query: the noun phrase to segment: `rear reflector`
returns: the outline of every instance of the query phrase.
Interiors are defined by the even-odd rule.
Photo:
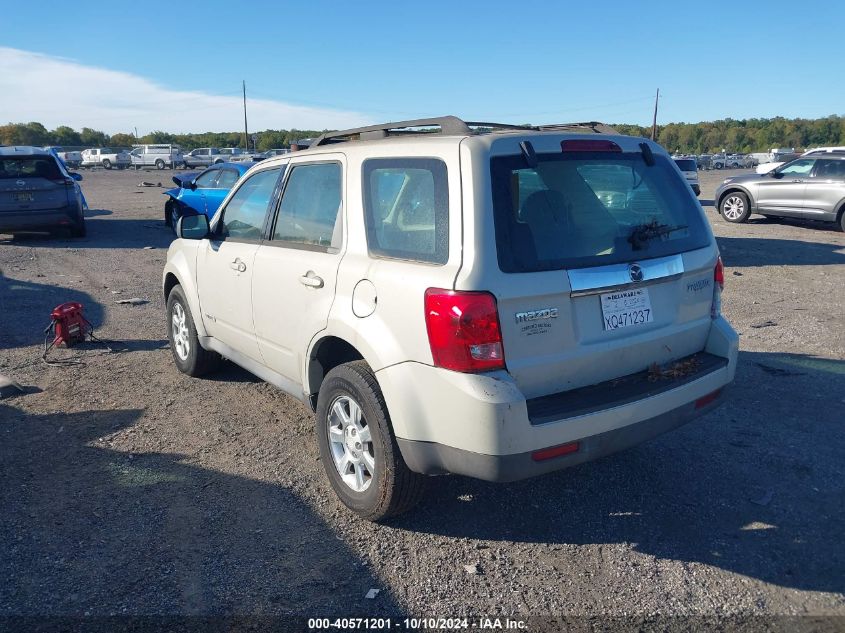
[[[623,150],[615,142],[607,140],[573,139],[561,141],[561,145],[562,151],[585,152],[620,152]]]
[[[572,442],[532,452],[531,456],[533,461],[542,461],[570,454],[578,451],[580,446],[578,442]]]
[[[704,407],[713,402],[721,395],[721,388],[700,398],[695,401],[695,409],[699,409]]]

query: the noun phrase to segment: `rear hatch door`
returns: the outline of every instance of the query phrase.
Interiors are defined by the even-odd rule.
[[[701,209],[669,157],[655,150],[647,159],[636,144],[633,151],[608,141],[608,146],[584,144],[593,151],[576,149],[537,154],[537,163],[532,167],[521,153],[493,157],[491,164],[497,255],[500,271],[493,289],[498,301],[507,369],[528,399],[607,381],[687,356],[703,349],[709,330],[716,248]]]
[[[68,206],[68,187],[65,176],[52,156],[0,156],[0,212],[18,212],[50,210]]]

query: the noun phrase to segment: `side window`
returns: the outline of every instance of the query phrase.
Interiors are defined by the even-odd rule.
[[[269,204],[274,192],[280,169],[276,168],[262,171],[255,174],[245,181],[231,197],[222,212],[222,217],[216,228],[218,236],[224,238],[234,238],[256,240],[261,239],[265,220]]]
[[[836,160],[825,159],[817,161],[815,170],[813,176],[818,179],[829,180],[845,180],[845,160]]]
[[[778,171],[784,175],[807,176],[812,171],[815,161],[815,159],[805,159],[801,160],[796,160]]]
[[[337,163],[321,163],[319,164],[302,164],[292,167],[285,187],[273,236],[274,240],[336,248],[340,248],[342,224],[340,218],[342,177],[341,166]]]
[[[217,181],[216,188],[223,189],[231,189],[237,181],[239,176],[237,172],[233,170],[226,169],[221,171],[220,176]]]
[[[436,159],[424,158],[371,159],[364,162],[363,173],[365,217],[368,247],[371,254],[394,258],[443,264],[448,260],[448,229],[449,217],[447,171],[445,163]]]
[[[201,174],[196,180],[197,188],[202,189],[211,188],[215,187],[215,184],[220,173],[220,169],[212,169]]]

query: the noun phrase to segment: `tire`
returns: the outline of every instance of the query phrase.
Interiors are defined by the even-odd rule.
[[[176,224],[180,216],[179,210],[177,205],[173,200],[168,200],[165,205],[164,212],[164,217],[165,225],[172,228],[175,234]]]
[[[159,170],[163,170],[165,167],[165,163],[163,160],[159,159],[155,161],[155,167]]]
[[[224,162],[224,161],[220,159],[216,159],[213,164],[220,164]]]
[[[105,169],[109,170],[113,167],[109,159],[105,159],[102,161],[102,165]]]
[[[84,218],[80,217],[69,230],[70,232],[70,236],[74,238],[81,238],[85,237],[87,233]]]
[[[411,471],[404,462],[391,429],[390,419],[381,390],[372,371],[363,360],[337,366],[326,375],[319,392],[316,415],[317,438],[322,462],[330,483],[341,502],[364,519],[378,521],[401,514],[414,506],[424,494],[426,477]],[[342,477],[341,470],[345,468],[347,472]],[[330,432],[330,426],[337,431]]]
[[[843,232],[845,232],[845,208],[844,208],[840,210],[838,218],[838,225],[839,229]]]
[[[171,290],[167,300],[167,330],[173,359],[178,369],[189,376],[196,377],[207,374],[217,369],[221,359],[217,353],[203,349],[199,344],[196,328],[185,296],[181,286],[177,285]],[[173,329],[178,329],[179,333],[175,333]]]
[[[171,208],[170,217],[170,225],[173,231],[175,237],[180,237],[176,233],[178,221],[183,215],[180,210],[177,204],[173,204]]]
[[[726,221],[733,223],[743,223],[747,221],[751,214],[750,205],[747,195],[741,192],[730,192],[721,199],[719,205],[719,212]]]

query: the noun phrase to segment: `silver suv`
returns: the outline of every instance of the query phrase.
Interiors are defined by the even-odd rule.
[[[596,124],[533,127],[470,123],[448,117],[367,127],[322,135],[308,149],[258,162],[239,181],[210,221],[203,215],[182,217],[162,275],[169,337],[176,367],[193,377],[211,372],[224,356],[299,399],[316,412],[316,434],[327,477],[342,502],[367,519],[378,520],[409,508],[419,498],[426,475],[451,472],[493,481],[513,481],[578,464],[642,442],[714,409],[736,369],[738,338],[719,310],[724,275],[717,247],[699,203],[665,150],[648,140],[594,132]]]
[[[753,212],[768,216],[778,216],[835,222],[845,232],[845,154],[832,152],[806,155],[763,174],[752,174],[726,179],[716,191],[715,198],[718,211],[727,222],[739,223],[747,221]]]

